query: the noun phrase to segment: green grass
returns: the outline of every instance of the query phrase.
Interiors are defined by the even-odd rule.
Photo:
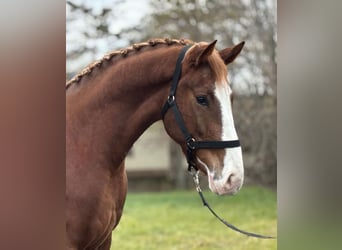
[[[181,191],[175,192],[128,194],[122,218],[120,223],[113,233],[111,249],[140,249],[155,250],[182,249],[186,250],[195,249],[228,249],[261,250],[276,249],[277,240],[251,238],[240,234],[227,228],[212,215],[207,208],[203,206],[196,191]],[[215,211],[227,221],[244,230],[267,235],[276,236],[277,221],[276,216],[276,194],[269,190],[258,187],[245,187],[235,196],[217,196],[207,191],[204,193],[209,203]]]

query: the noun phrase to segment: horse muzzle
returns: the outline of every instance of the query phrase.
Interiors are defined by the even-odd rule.
[[[215,178],[213,173],[208,173],[208,177],[209,187],[212,192],[218,195],[234,195],[241,189],[243,182],[243,173],[242,175],[237,173],[230,173],[220,178]]]

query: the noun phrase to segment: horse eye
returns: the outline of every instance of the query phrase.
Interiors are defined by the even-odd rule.
[[[196,96],[197,103],[198,103],[203,106],[208,106],[209,104],[206,96],[198,96],[197,98]]]

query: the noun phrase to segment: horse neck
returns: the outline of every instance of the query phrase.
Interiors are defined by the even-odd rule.
[[[146,51],[136,55],[131,55],[114,63],[113,65],[96,74],[92,79],[90,75],[84,87],[79,86],[79,91],[70,91],[67,100],[67,110],[68,108],[68,100],[75,105],[74,110],[79,110],[78,115],[78,120],[82,120],[82,125],[85,131],[92,131],[91,135],[87,135],[89,143],[100,143],[99,147],[106,145],[108,151],[115,151],[114,160],[118,164],[122,161],[133,144],[146,129],[154,122],[161,119],[161,109],[167,97],[173,72],[180,47],[168,47],[156,49],[155,51]],[[83,129],[79,129],[80,133]]]

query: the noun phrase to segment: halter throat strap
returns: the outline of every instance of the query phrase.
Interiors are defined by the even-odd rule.
[[[195,163],[194,158],[195,154],[194,154],[197,149],[219,149],[239,147],[240,145],[240,140],[222,141],[196,141],[194,137],[190,134],[185,125],[185,123],[177,105],[176,100],[176,94],[177,88],[182,71],[182,62],[188,49],[192,46],[188,45],[183,47],[179,55],[176,63],[176,67],[173,75],[172,82],[169,95],[166,102],[163,107],[161,112],[163,120],[168,110],[171,109],[174,115],[176,122],[184,137],[187,149],[186,154],[187,161],[188,165],[188,171],[194,170],[198,170]]]

